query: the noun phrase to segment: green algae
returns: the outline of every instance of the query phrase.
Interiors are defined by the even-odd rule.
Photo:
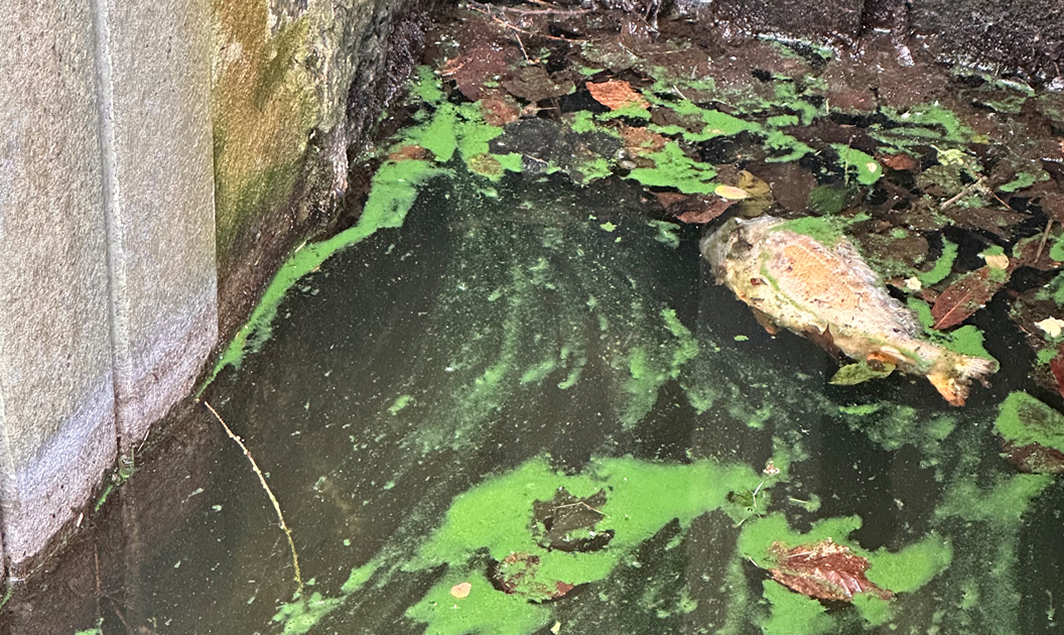
[[[712,180],[716,175],[715,169],[711,166],[688,157],[676,143],[667,143],[661,151],[645,155],[656,164],[654,168],[640,167],[630,170],[628,177],[648,187],[673,187],[684,193],[691,194],[711,194],[718,185]]]
[[[497,592],[474,567],[481,550],[500,562],[512,553],[538,557],[540,580],[582,584],[604,579],[620,564],[629,560],[634,549],[674,519],[684,528],[700,515],[729,507],[728,492],[756,488],[761,478],[746,466],[726,466],[705,459],[687,464],[656,463],[627,458],[595,458],[581,474],[567,475],[553,471],[545,459],[533,459],[510,472],[489,479],[455,498],[442,524],[403,568],[414,571],[446,564],[449,572],[406,615],[427,624],[430,632],[453,633],[477,632],[514,634],[529,633],[547,622],[551,612],[542,606],[529,604],[525,598]],[[545,548],[537,540],[533,525],[533,502],[551,500],[560,487],[577,497],[588,497],[604,489],[607,502],[597,509],[603,516],[594,528],[596,532],[614,531],[607,549],[584,553],[568,553]],[[448,595],[452,585],[469,580],[474,586],[468,598],[458,601]],[[460,611],[465,618],[454,617]]]
[[[501,593],[479,572],[448,572],[421,600],[406,611],[405,616],[412,620],[429,625],[426,631],[438,635],[463,635],[469,633],[484,635],[526,635],[549,621],[550,610],[543,606],[530,603],[524,596]],[[457,600],[449,591],[455,585],[467,582],[472,585],[469,596]]]
[[[835,245],[845,238],[841,223],[831,218],[808,216],[784,222],[773,228],[773,231],[788,231],[809,236],[827,246]]]
[[[558,367],[559,363],[557,359],[547,359],[535,364],[523,372],[519,380],[520,384],[539,383],[545,379]]]
[[[834,629],[835,621],[826,612],[826,607],[816,600],[793,592],[774,580],[764,580],[763,585],[763,597],[771,606],[769,616],[760,623],[763,635],[820,635]]]
[[[838,544],[847,544],[848,536],[861,527],[862,522],[859,516],[828,518],[815,521],[808,532],[800,532],[792,530],[783,514],[776,512],[745,522],[737,544],[738,553],[758,566],[767,570],[776,567],[776,560],[769,551],[774,542],[780,542],[789,547],[831,539]]]
[[[639,346],[634,347],[629,354],[628,363],[630,379],[624,387],[629,398],[626,407],[619,417],[625,427],[634,426],[655,404],[661,387],[670,379],[677,379],[684,364],[696,357],[699,351],[698,344],[689,330],[679,321],[674,310],[670,308],[661,309],[661,316],[665,327],[673,339],[662,343],[655,350]]]
[[[412,403],[413,399],[411,395],[404,394],[397,397],[388,409],[391,414],[395,415]]]
[[[882,166],[869,154],[842,144],[832,144],[838,155],[847,175],[854,173],[858,182],[865,185],[871,185],[877,182],[884,174]]]
[[[1026,188],[1032,185],[1036,182],[1036,174],[1029,172],[1018,172],[1013,180],[998,187],[998,190],[1005,192],[1014,192],[1018,190]],[[1048,176],[1044,172],[1042,176]]]
[[[886,106],[880,110],[888,116],[895,125],[887,127],[876,125],[871,128],[871,135],[878,140],[901,149],[929,143],[967,144],[974,140],[975,135],[971,128],[965,124],[954,111],[935,104],[914,105],[903,112]]]
[[[896,593],[910,593],[918,591],[946,570],[953,562],[953,548],[948,539],[938,533],[932,532],[917,542],[906,546],[897,552],[892,552],[882,548],[867,555],[870,565],[866,575],[870,581],[883,588],[889,589]]]
[[[872,441],[887,451],[895,451],[908,444],[920,451],[920,466],[936,468],[936,478],[942,479],[941,463],[949,451],[944,442],[954,431],[958,424],[955,417],[947,414],[931,416],[922,415],[912,406],[881,401],[853,406],[843,406],[838,409],[851,429],[860,430]]]
[[[936,261],[931,270],[919,274],[918,277],[921,283],[925,286],[930,286],[942,281],[952,272],[954,262],[958,254],[958,245],[944,238],[942,253]]]
[[[998,415],[994,423],[995,430],[1003,437],[1017,446],[1037,444],[1064,452],[1064,416],[1046,404],[1024,392],[1016,391],[1010,393],[1000,406]]]
[[[650,94],[650,99],[659,105],[671,109],[678,115],[693,118],[697,117],[700,121],[701,127],[697,132],[676,124],[666,125],[650,124],[649,129],[664,135],[680,136],[690,142],[697,143],[717,137],[734,135],[744,131],[759,132],[763,129],[759,124],[717,110],[707,109],[698,106],[686,99],[671,101],[662,100]]]
[[[812,188],[809,195],[809,206],[812,210],[823,214],[830,215],[837,214],[842,211],[850,194],[849,189],[828,185],[823,185]]]
[[[302,635],[308,632],[315,626],[327,615],[343,603],[342,598],[326,598],[316,591],[307,600],[296,599],[279,607],[277,613],[273,616],[272,621],[283,624],[283,635]]]
[[[1049,257],[1053,260],[1060,262],[1064,262],[1064,233],[1055,238],[1054,242],[1048,253]],[[1059,299],[1057,303],[1061,303]]]
[[[779,130],[772,130],[765,138],[765,146],[776,153],[778,153],[765,159],[768,163],[797,161],[808,154],[815,154],[815,150],[810,146],[792,136],[785,133]]]
[[[674,223],[665,221],[653,220],[649,220],[648,225],[657,231],[654,235],[654,239],[674,249],[678,248],[680,244],[680,238],[677,234],[679,227]]]
[[[744,527],[738,542],[738,553],[763,569],[773,569],[778,563],[769,550],[777,541],[787,547],[816,543],[827,539],[848,546],[855,555],[867,559],[869,566],[865,576],[877,586],[898,593],[913,593],[920,590],[948,569],[952,561],[952,546],[946,538],[933,532],[898,551],[889,551],[883,548],[870,552],[848,541],[848,537],[861,526],[861,518],[854,516],[822,519],[814,522],[808,532],[799,532],[792,529],[783,514],[773,513],[750,521]],[[764,598],[771,606],[769,614],[761,623],[764,632],[801,634],[826,632],[836,627],[836,620],[824,613],[825,607],[815,600],[791,591],[773,581],[764,582]],[[860,616],[868,626],[878,626],[890,622],[896,612],[893,603],[866,593],[855,595],[854,602]]]
[[[983,332],[973,325],[966,325],[947,332],[937,330],[933,328],[935,320],[931,312],[931,307],[924,301],[911,296],[907,301],[908,308],[914,313],[922,327],[926,336],[932,341],[956,353],[988,359],[997,364],[997,360],[985,349]]]

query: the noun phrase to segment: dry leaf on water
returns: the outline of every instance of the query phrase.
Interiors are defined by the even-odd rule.
[[[616,110],[627,107],[647,108],[649,104],[646,99],[632,88],[628,82],[617,80],[612,80],[597,84],[589,82],[585,85],[595,100],[612,110]]]
[[[868,560],[850,552],[848,547],[836,544],[829,538],[810,545],[800,545],[789,549],[781,542],[774,542],[769,552],[777,559],[777,568],[769,570],[775,580],[797,592],[812,597],[829,600],[852,601],[855,594],[869,592],[885,600],[891,599],[895,595],[891,591],[878,587],[866,578],[865,572],[869,567]]]
[[[726,199],[715,195],[701,196],[697,195],[688,197],[672,204],[667,208],[667,212],[673,215],[681,222],[691,224],[702,224],[711,222],[738,201]]]

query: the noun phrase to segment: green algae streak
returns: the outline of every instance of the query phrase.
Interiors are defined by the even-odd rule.
[[[951,273],[954,262],[958,254],[958,245],[948,240],[943,239],[943,251],[931,270],[919,274],[918,277],[921,283],[925,286],[933,285],[943,280]]]
[[[290,256],[274,277],[245,325],[240,329],[200,390],[200,394],[227,365],[239,366],[246,352],[256,350],[270,335],[272,322],[285,295],[292,286],[307,274],[317,269],[332,255],[365,239],[380,229],[400,227],[417,196],[418,186],[443,170],[426,161],[410,160],[384,163],[373,178],[371,191],[362,215],[356,225],[324,241],[303,246]]]

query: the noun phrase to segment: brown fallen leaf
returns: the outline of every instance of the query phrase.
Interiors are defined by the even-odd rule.
[[[409,160],[420,160],[430,158],[431,152],[425,148],[414,144],[406,144],[390,152],[387,158],[390,161],[397,162]]]
[[[708,223],[717,218],[732,205],[739,201],[730,200],[714,195],[697,195],[688,197],[686,199],[670,205],[667,212],[675,216],[681,222],[691,224],[701,224]]]
[[[490,125],[500,127],[519,119],[521,115],[521,108],[512,98],[507,95],[490,95],[480,100],[480,110],[485,122]]]
[[[1017,467],[1019,471],[1026,473],[1041,474],[1059,474],[1064,473],[1064,452],[1038,444],[1031,444],[1019,446],[1007,441],[1003,440],[1002,445],[1002,451],[1004,458]]]
[[[640,127],[628,126],[621,124],[620,131],[623,140],[625,148],[629,154],[634,157],[661,151],[665,146],[668,140],[663,136],[651,131],[645,127]]]
[[[687,200],[691,196],[675,192],[666,191],[664,192],[653,192],[662,207],[666,209],[679,202]]]
[[[1000,269],[994,272],[990,266],[985,266],[963,276],[943,291],[936,299],[931,311],[932,316],[935,320],[933,329],[946,329],[961,323],[985,305],[1004,285],[1008,280],[1008,272]]]
[[[545,99],[560,97],[569,93],[573,87],[572,81],[561,73],[551,75],[543,68],[539,66],[525,66],[512,73],[512,77],[502,80],[502,85],[511,95],[530,102],[535,103]]]
[[[498,80],[509,75],[509,63],[513,53],[507,48],[493,42],[470,47],[465,54],[447,61],[441,69],[441,75],[454,79],[457,88],[468,99],[477,101],[492,91],[485,84]]]
[[[601,83],[587,83],[586,87],[595,100],[612,110],[616,110],[627,107],[647,108],[649,104],[646,99],[632,88],[628,82],[620,80],[611,80]]]
[[[774,542],[769,552],[776,557],[778,566],[770,571],[775,580],[797,592],[812,597],[830,600],[852,601],[855,593],[872,593],[886,601],[894,597],[893,592],[879,587],[868,580],[864,573],[870,566],[867,559],[851,553],[848,547],[836,544],[829,538],[810,545],[800,545],[789,549],[782,542]]]
[[[878,157],[881,162],[894,170],[903,171],[913,171],[920,165],[912,156],[904,153],[890,155],[881,155]]]
[[[1064,342],[1059,347],[1055,356],[1049,363],[1050,369],[1055,380],[1056,380],[1058,392],[1064,397]]]

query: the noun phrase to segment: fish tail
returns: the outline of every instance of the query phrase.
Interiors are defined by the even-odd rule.
[[[958,406],[963,406],[970,391],[970,385],[973,380],[977,380],[986,385],[988,376],[998,370],[998,365],[996,361],[982,357],[968,356],[950,352],[946,352],[937,360],[927,375],[928,380],[951,405]]]

